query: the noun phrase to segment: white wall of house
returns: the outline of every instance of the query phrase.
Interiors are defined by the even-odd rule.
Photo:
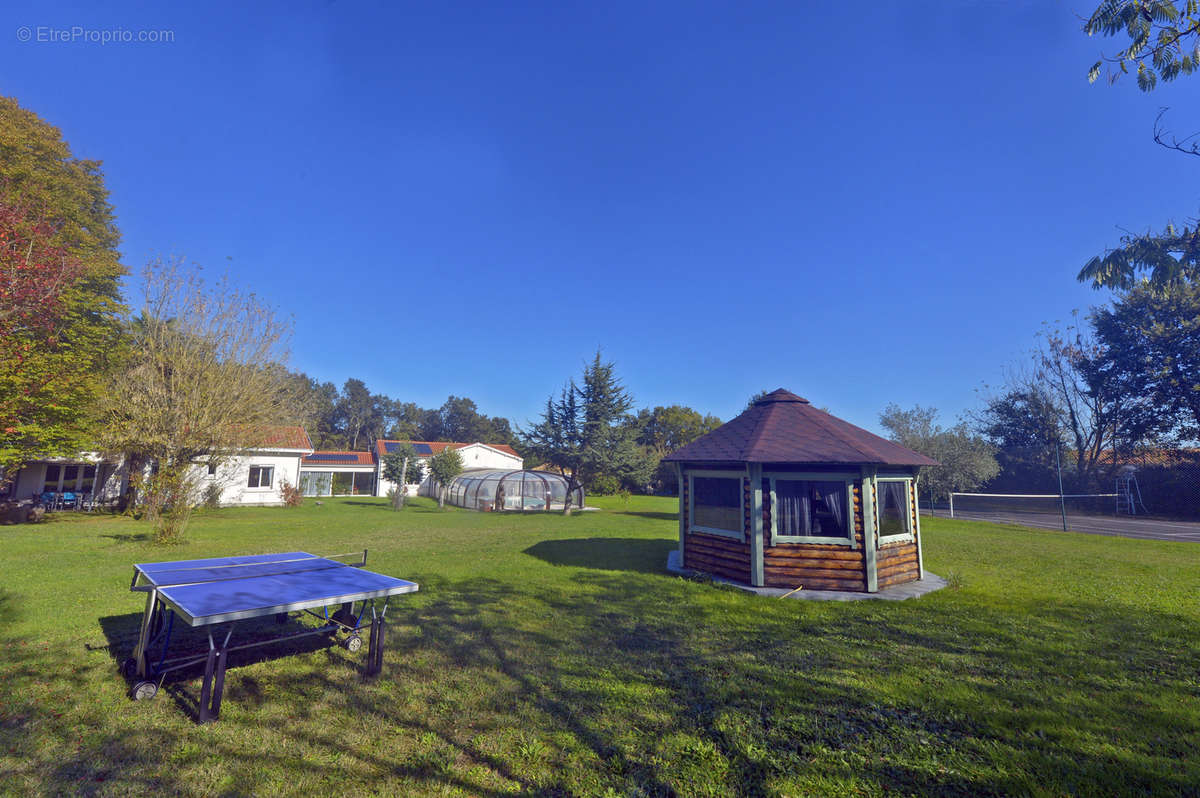
[[[195,472],[201,495],[197,500],[202,500],[204,491],[211,485],[217,485],[221,491],[220,503],[224,506],[250,506],[279,505],[283,503],[281,485],[285,481],[293,486],[299,486],[300,464],[303,452],[292,450],[260,451],[238,457],[216,468],[215,473],[209,473],[208,465],[198,465]],[[263,479],[263,468],[270,468],[269,483],[264,486],[257,483]],[[250,485],[252,470],[255,477],[255,485]]]
[[[464,470],[469,470],[499,468],[510,468],[514,470],[519,470],[524,466],[522,458],[480,443],[475,443],[458,450]]]
[[[46,463],[27,463],[18,472],[12,492],[13,499],[24,499],[40,495],[43,491],[46,468]]]
[[[519,470],[524,466],[522,458],[480,443],[474,443],[457,450],[462,461],[463,470],[492,469],[504,469]],[[432,483],[428,469],[428,457],[422,457],[417,459],[422,469],[422,479],[417,483],[412,483],[405,486],[406,495],[431,495]],[[381,461],[377,466],[377,496],[385,496],[396,485],[382,477],[383,465]]]
[[[389,491],[395,488],[395,483],[383,477],[383,461],[376,462],[376,496],[387,496]],[[405,494],[409,496],[416,495],[419,485],[427,481],[428,467],[428,458],[418,458],[417,461],[421,468],[423,477],[420,483],[405,484],[404,488]]]

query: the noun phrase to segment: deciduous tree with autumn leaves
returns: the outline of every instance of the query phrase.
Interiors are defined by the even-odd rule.
[[[60,455],[74,455],[88,444],[91,409],[108,362],[119,352],[121,306],[117,279],[124,273],[117,250],[119,235],[98,161],[76,159],[57,129],[9,98],[0,97],[0,460],[0,484],[28,460]]]

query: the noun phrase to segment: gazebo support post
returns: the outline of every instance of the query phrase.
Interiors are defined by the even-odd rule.
[[[876,539],[874,503],[874,488],[876,473],[876,468],[864,466],[861,470],[862,475],[861,490],[861,502],[863,518],[863,530],[867,593],[873,593],[878,591],[876,559],[877,550]]]
[[[916,546],[917,557],[918,579],[923,579],[924,573],[922,543],[922,537],[920,526],[919,491],[918,488],[920,473],[919,468],[914,475],[912,484],[913,498],[914,522],[914,534]]]
[[[677,492],[679,499],[679,527],[678,531],[679,535],[679,561],[681,566],[687,566],[684,562],[685,542],[685,535],[686,531],[685,518],[688,509],[683,505],[685,492],[684,489],[684,471],[682,465],[677,462],[674,464],[677,478]]]
[[[751,568],[750,573],[752,586],[761,587],[764,583],[763,499],[762,488],[762,463],[748,463],[747,467],[750,484],[750,517],[751,521],[750,552]]]

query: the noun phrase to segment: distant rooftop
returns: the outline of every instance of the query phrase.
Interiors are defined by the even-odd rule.
[[[354,451],[314,451],[313,453],[302,458],[302,465],[339,465],[348,466],[352,465],[363,466],[373,466],[375,461],[372,452]]]
[[[407,443],[412,445],[419,456],[430,456],[440,454],[445,448],[459,449],[479,443],[488,447],[516,457],[521,457],[509,444],[494,444],[483,442],[466,443],[459,442],[402,441],[394,440],[376,440],[375,454],[381,458],[393,451],[399,446]]]

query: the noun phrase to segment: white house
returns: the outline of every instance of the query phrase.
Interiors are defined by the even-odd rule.
[[[276,505],[284,503],[281,488],[284,482],[299,485],[301,459],[313,451],[308,435],[302,427],[292,426],[272,429],[265,444],[216,468],[198,463],[196,476],[202,493],[211,486],[220,491],[220,504],[225,505]],[[14,477],[8,497],[17,500],[42,496],[77,497],[82,503],[90,500],[111,501],[122,495],[128,484],[128,470],[123,457],[107,458],[95,453],[84,453],[75,458],[51,459],[26,463]]]
[[[299,488],[304,496],[331,496],[350,495],[385,496],[395,484],[383,478],[383,458],[402,443],[411,443],[416,451],[422,475],[421,481],[405,485],[407,495],[432,495],[433,489],[427,466],[428,459],[449,447],[458,451],[465,471],[487,469],[522,470],[524,461],[511,446],[500,444],[378,440],[371,452],[315,451],[304,428],[298,426],[273,429],[266,444],[217,467],[198,463],[194,473],[202,501],[209,492],[218,491],[221,506],[280,505],[284,500],[281,488],[285,483]],[[106,459],[96,454],[85,454],[73,459],[37,461],[26,464],[16,475],[9,497],[16,499],[35,497],[45,494],[85,496],[110,501],[122,496],[128,484],[127,466],[122,458]]]
[[[410,443],[416,451],[422,475],[420,482],[404,485],[407,495],[432,495],[432,487],[427,464],[428,459],[440,453],[448,447],[458,451],[464,470],[489,469],[506,469],[519,470],[523,468],[523,459],[510,445],[498,444],[447,442],[432,442],[377,440],[373,451],[375,462],[376,496],[386,496],[389,490],[395,487],[394,483],[383,478],[383,458],[401,444]]]
[[[201,490],[212,489],[220,490],[220,505],[225,506],[257,506],[283,504],[282,484],[299,487],[301,479],[301,463],[304,457],[313,453],[313,447],[305,430],[301,426],[277,427],[268,435],[266,443],[218,467],[204,465],[196,467],[205,471],[200,477]]]

